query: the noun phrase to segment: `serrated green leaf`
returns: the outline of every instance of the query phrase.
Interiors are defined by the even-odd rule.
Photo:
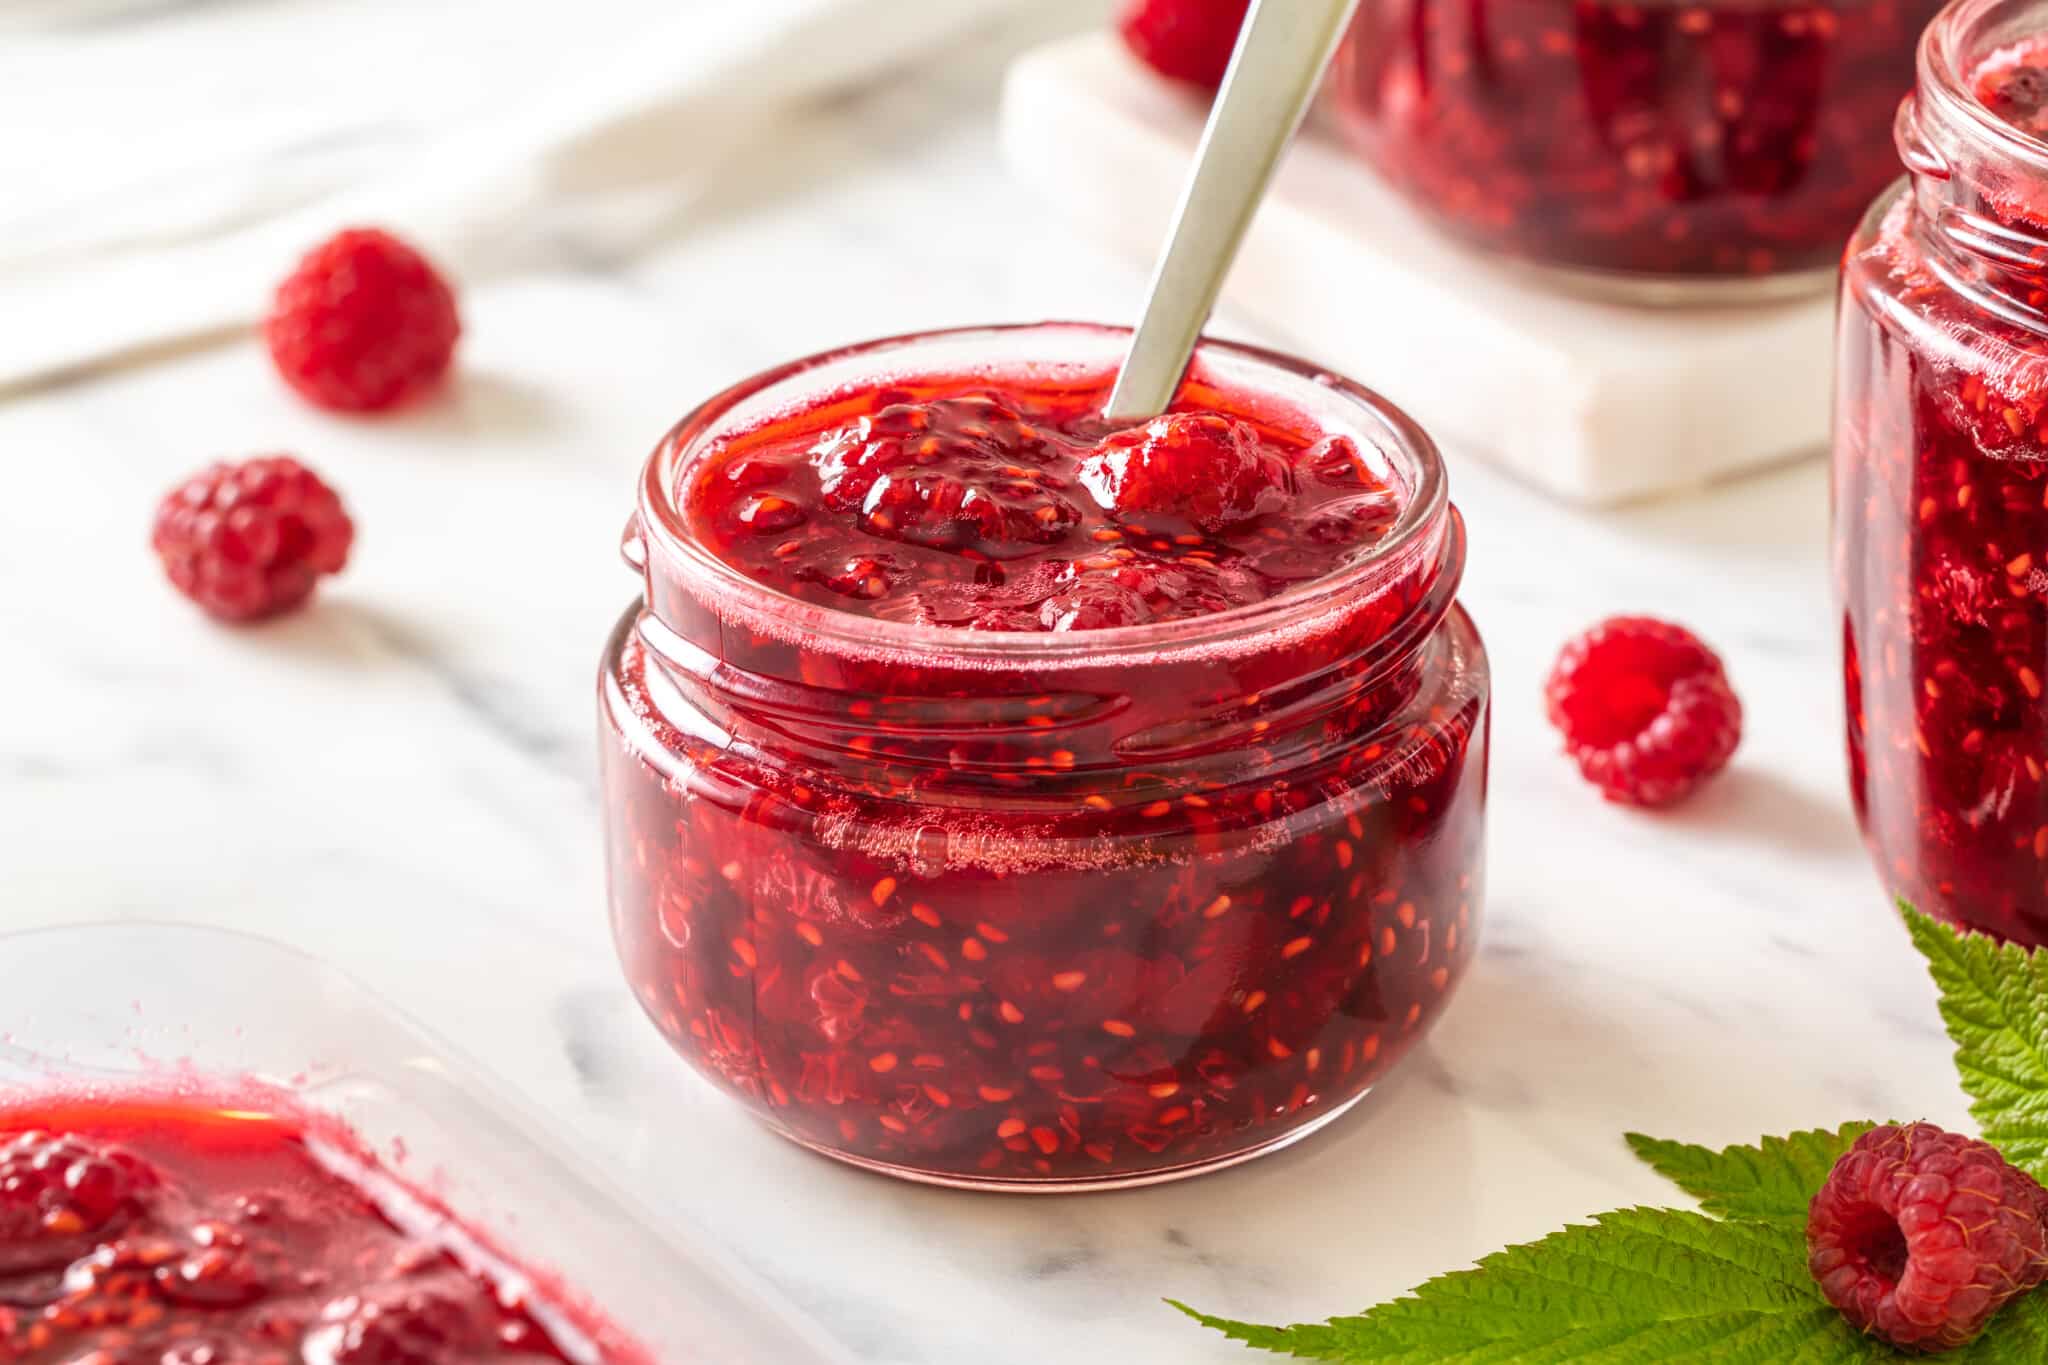
[[[1208,1326],[1255,1347],[1303,1358],[1374,1365],[1493,1365],[1504,1362],[1635,1365],[1639,1362],[1718,1362],[1727,1365],[1822,1365],[1873,1360],[1872,1348],[1821,1298],[1807,1270],[1803,1238],[1778,1223],[1720,1221],[1688,1211],[1637,1208],[1618,1211],[1484,1258],[1475,1269],[1445,1275],[1362,1315],[1284,1328],[1261,1327],[1187,1311]]]
[[[1803,1231],[1807,1204],[1844,1148],[1874,1124],[1854,1123],[1719,1150],[1628,1134],[1637,1155],[1700,1200],[1707,1213],[1637,1208],[1609,1213],[1427,1282],[1406,1296],[1358,1315],[1282,1328],[1237,1322],[1173,1304],[1196,1320],[1250,1346],[1295,1357],[1354,1365],[1652,1365],[1811,1365],[1904,1359],[1885,1344],[1855,1332],[1821,1297],[1807,1270]],[[1985,1137],[2037,1177],[2048,1177],[2048,956],[1950,928],[1902,905],[1914,943],[1930,964],[1962,1083]],[[2037,1365],[2048,1360],[2048,1289],[2008,1305],[1973,1344],[1946,1357],[1959,1365]]]
[[[1968,1347],[1943,1358],[1958,1365],[2035,1365],[2048,1360],[2048,1294],[2036,1291],[2009,1305],[1991,1320],[1982,1336]]]
[[[1901,904],[1913,942],[1926,959],[1941,994],[1940,1011],[1956,1049],[1955,1059],[1961,1083],[1983,1134],[2011,1160],[2039,1178],[2048,1175],[2048,950],[2032,952],[1977,934],[1965,934]]]
[[[1810,1202],[1838,1158],[1857,1137],[1877,1125],[1867,1121],[1847,1123],[1837,1130],[1807,1130],[1784,1137],[1764,1137],[1757,1145],[1735,1145],[1720,1150],[1628,1133],[1625,1140],[1639,1157],[1697,1199],[1707,1212],[1726,1218],[1780,1222],[1803,1230]]]

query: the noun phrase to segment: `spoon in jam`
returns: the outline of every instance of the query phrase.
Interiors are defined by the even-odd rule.
[[[1111,422],[1136,423],[1164,411],[1173,399],[1231,264],[1280,159],[1303,118],[1358,0],[1254,0],[1214,104],[1148,293],[1147,300],[1104,414]]]

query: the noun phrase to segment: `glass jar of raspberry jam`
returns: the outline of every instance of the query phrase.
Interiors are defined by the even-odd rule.
[[[2048,5],[2036,0],[1960,0],[1930,30],[1920,53],[1918,90],[1898,113],[1897,142],[1910,174],[1874,205],[1850,245],[1844,267],[1837,367],[1833,477],[1834,552],[1843,623],[1851,787],[1867,839],[1890,890],[1930,912],[2026,945],[2048,944],[2048,703],[2042,696],[2048,672]]]
[[[1897,102],[1911,87],[1914,44],[1940,0],[1364,0],[1329,82],[1329,104],[1350,141],[1387,182],[1454,237],[1492,253],[1549,268],[1571,286],[1642,302],[1722,301],[1824,289],[1861,211],[1896,173],[1886,133]]]
[[[672,430],[650,459],[625,547],[647,590],[610,638],[599,677],[611,916],[626,976],[650,1017],[682,1055],[781,1134],[828,1155],[899,1176],[960,1186],[1052,1190],[1156,1181],[1236,1162],[1304,1136],[1349,1108],[1433,1026],[1472,957],[1479,912],[1489,673],[1477,634],[1455,601],[1465,542],[1435,447],[1410,421],[1369,392],[1282,356],[1214,342],[1201,347],[1173,416],[1119,434],[1098,417],[1127,333],[1048,323],[891,339],[791,363],[716,396]]]

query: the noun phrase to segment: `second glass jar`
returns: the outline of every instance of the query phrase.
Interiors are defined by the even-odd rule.
[[[2038,0],[1959,0],[1930,30],[1920,58],[1919,87],[1897,119],[1898,145],[1910,175],[1876,203],[1852,242],[1844,268],[1837,367],[1833,480],[1834,554],[1841,603],[1852,796],[1887,889],[1931,914],[2026,945],[2048,945],[2048,462],[2048,62],[2048,5]]]
[[[1941,0],[1364,0],[1329,82],[1329,104],[1351,142],[1388,183],[1454,237],[1492,253],[1549,268],[1581,288],[1647,302],[1717,301],[1823,288],[1863,207],[1897,173],[1887,133],[1896,103],[1911,88],[1915,42]]]
[[[915,1179],[994,1188],[1055,1189],[1160,1180],[1232,1162],[1300,1137],[1350,1106],[1432,1027],[1472,957],[1479,915],[1489,680],[1479,638],[1455,601],[1465,543],[1434,446],[1376,397],[1297,362],[1240,347],[1204,345],[1188,388],[1199,405],[1204,386],[1284,406],[1368,451],[1405,502],[1390,535],[1366,561],[1271,600],[1206,617],[1062,634],[1003,634],[861,617],[782,597],[705,552],[673,505],[681,470],[747,426],[906,375],[1033,372],[1106,383],[1127,337],[1114,329],[1050,325],[935,334],[816,357],[741,385],[684,421],[651,460],[629,549],[648,591],[611,638],[600,680],[613,927],[628,978],[655,1024],[685,1057],[785,1136],[841,1159]]]

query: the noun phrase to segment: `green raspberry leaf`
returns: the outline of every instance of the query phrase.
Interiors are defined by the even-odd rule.
[[[1431,1279],[1411,1294],[1359,1315],[1281,1329],[1234,1322],[1175,1305],[1205,1324],[1251,1346],[1308,1359],[1392,1365],[1584,1362],[1588,1365],[1634,1365],[1638,1362],[1726,1362],[1730,1365],[1828,1364],[1884,1358],[1822,1298],[1808,1272],[1803,1236],[1774,1223],[1721,1221],[1693,1212],[1636,1208],[1601,1214],[1593,1225],[1574,1225],[1540,1240],[1492,1254],[1472,1269]]]
[[[1941,994],[1940,1011],[1956,1049],[1955,1059],[1961,1082],[1984,1137],[2037,1179],[2048,1175],[2048,950],[2031,952],[1975,933],[1964,934],[1901,903],[1901,908],[1916,947],[1926,959]]]
[[[1908,1359],[1882,1342],[1854,1331],[1820,1295],[1808,1272],[1803,1235],[1781,1221],[1721,1221],[1686,1211],[1638,1208],[1616,1211],[1484,1258],[1475,1269],[1444,1275],[1377,1309],[1319,1324],[1272,1327],[1215,1317],[1169,1299],[1174,1308],[1233,1339],[1276,1354],[1348,1365],[1644,1365],[1832,1365],[1836,1362],[1899,1362]],[[2048,1293],[2034,1293],[2005,1307],[1976,1342],[1943,1357],[1957,1365],[2038,1365],[2048,1358]]]
[[[1810,1202],[1839,1157],[1858,1137],[1877,1125],[1869,1122],[1851,1122],[1836,1130],[1807,1130],[1784,1137],[1765,1137],[1756,1145],[1734,1145],[1717,1152],[1706,1147],[1653,1138],[1633,1132],[1625,1136],[1631,1148],[1644,1161],[1700,1201],[1705,1211],[1723,1218],[1781,1223],[1803,1232]]]
[[[1945,1356],[1944,1360],[1961,1365],[2037,1365],[2048,1358],[2048,1295],[2036,1290],[2008,1305],[1992,1319],[1981,1336],[1968,1347]]]
[[[1284,1328],[1237,1322],[1173,1304],[1194,1319],[1247,1345],[1300,1358],[1364,1365],[1501,1365],[1513,1362],[1589,1362],[1593,1365],[1770,1365],[1903,1360],[1885,1344],[1855,1332],[1821,1297],[1807,1270],[1804,1231],[1808,1203],[1845,1147],[1875,1124],[1852,1123],[1719,1150],[1629,1134],[1636,1155],[1700,1200],[1707,1213],[1639,1208],[1617,1211],[1485,1258],[1473,1269],[1437,1277],[1405,1296],[1358,1315]],[[2048,1177],[2048,956],[1952,929],[1901,904],[1910,932],[1936,981],[1961,1080],[1986,1138],[2037,1178]],[[1945,1358],[1961,1365],[2035,1365],[2048,1360],[2048,1289],[2024,1296],[1997,1315],[1982,1338]]]

